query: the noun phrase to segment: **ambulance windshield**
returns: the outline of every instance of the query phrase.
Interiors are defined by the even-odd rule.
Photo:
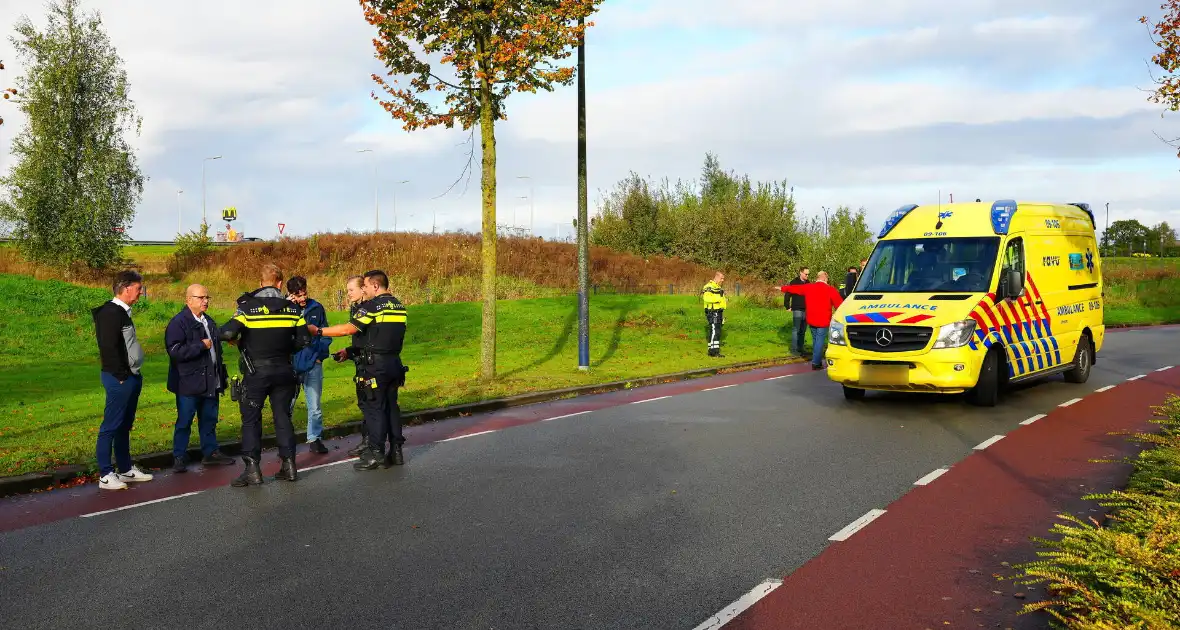
[[[905,292],[955,293],[960,292],[988,292],[1000,241],[999,237],[979,237],[975,238],[934,238],[879,241],[874,250],[856,287],[856,292],[898,293]]]

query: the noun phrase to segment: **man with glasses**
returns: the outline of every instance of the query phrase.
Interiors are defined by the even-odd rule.
[[[194,414],[197,418],[200,447],[203,455],[202,464],[212,466],[233,464],[234,459],[220,454],[216,437],[219,409],[219,397],[227,386],[227,371],[223,360],[222,345],[217,324],[207,312],[210,298],[206,288],[198,283],[186,288],[186,307],[173,317],[165,330],[165,345],[169,358],[167,389],[176,395],[177,418],[173,438],[174,472],[181,473],[186,472],[188,462],[187,453]]]

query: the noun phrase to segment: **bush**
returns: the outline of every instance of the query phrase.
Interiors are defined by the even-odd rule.
[[[208,263],[216,247],[213,240],[209,235],[209,225],[203,222],[198,230],[193,230],[185,234],[178,234],[175,241],[176,249],[169,261],[168,272],[174,278],[178,279],[186,270]]]
[[[1068,522],[1055,525],[1051,533],[1060,535],[1060,540],[1033,539],[1050,550],[1037,553],[1045,559],[1016,567],[1024,573],[1016,578],[1023,584],[1049,583],[1050,600],[1026,605],[1021,614],[1045,609],[1062,627],[1080,630],[1108,630],[1123,629],[1162,630],[1180,627],[1180,397],[1172,396],[1156,411],[1163,430],[1158,434],[1133,434],[1132,440],[1156,445],[1128,461],[1136,467],[1126,490],[1085,496],[1112,510],[1107,526],[1091,518],[1089,523],[1067,514],[1059,517]]]

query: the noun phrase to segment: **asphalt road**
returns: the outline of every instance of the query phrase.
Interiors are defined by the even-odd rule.
[[[831,544],[827,538],[873,508],[885,507],[913,488],[914,480],[972,454],[972,447],[1076,396],[1173,362],[1180,329],[1112,333],[1087,385],[1067,385],[1059,377],[1013,392],[997,409],[974,409],[957,398],[879,395],[851,404],[822,373],[808,373],[615,407],[407,450],[407,467],[359,474],[347,464],[308,471],[297,484],[269,482],[259,489],[216,488],[190,497],[87,518],[72,518],[0,533],[0,618],[5,628],[199,627],[302,628],[343,627],[424,628],[693,628],[764,580],[788,574]]]

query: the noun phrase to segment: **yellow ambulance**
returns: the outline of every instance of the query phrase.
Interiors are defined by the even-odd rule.
[[[974,405],[995,406],[1005,385],[1061,373],[1068,382],[1085,383],[1103,343],[1103,285],[1093,212],[1086,203],[1061,204],[1003,201],[902,206],[888,217],[854,291],[834,313],[825,358],[828,378],[843,385],[845,398],[862,399],[867,390],[966,394]]]

